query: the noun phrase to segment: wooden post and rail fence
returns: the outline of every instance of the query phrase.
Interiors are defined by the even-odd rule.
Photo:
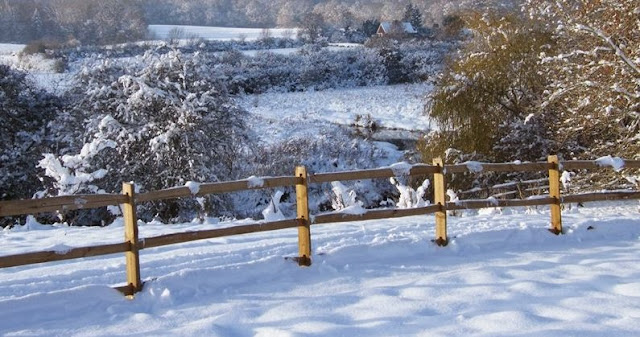
[[[432,165],[418,164],[400,172],[392,167],[354,171],[308,174],[304,167],[297,167],[293,176],[270,177],[201,184],[196,194],[187,187],[178,187],[136,194],[132,183],[124,183],[122,194],[77,195],[25,200],[0,201],[0,217],[13,216],[79,209],[89,209],[122,204],[125,233],[125,242],[73,248],[65,252],[47,251],[25,253],[0,257],[0,268],[5,268],[47,262],[119,253],[125,253],[127,278],[126,285],[116,288],[129,297],[142,289],[139,252],[144,249],[199,240],[297,227],[299,251],[295,260],[302,266],[311,266],[311,237],[310,226],[338,222],[347,222],[435,214],[435,245],[444,246],[448,244],[447,227],[447,211],[452,210],[549,205],[551,217],[549,230],[556,234],[562,234],[561,203],[572,203],[611,200],[640,199],[640,191],[631,190],[564,195],[560,195],[560,170],[599,169],[604,167],[597,161],[567,161],[559,162],[557,156],[549,156],[548,162],[522,163],[482,163],[445,165],[441,159],[435,159]],[[297,218],[271,222],[262,222],[225,228],[169,234],[139,239],[135,205],[143,202],[256,189],[278,188],[279,187],[295,187],[297,206]],[[404,209],[374,209],[362,214],[349,214],[333,212],[309,216],[307,185],[341,181],[386,178],[400,176],[433,175],[434,204],[424,207]],[[454,173],[478,172],[478,165],[486,172],[548,172],[549,195],[526,199],[481,199],[446,202],[446,175]],[[623,168],[640,169],[640,160],[625,160]]]

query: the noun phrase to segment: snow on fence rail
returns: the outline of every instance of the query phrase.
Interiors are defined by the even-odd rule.
[[[0,217],[41,213],[46,212],[96,208],[114,205],[122,205],[125,225],[125,242],[85,247],[72,248],[64,252],[50,251],[33,252],[0,257],[0,268],[119,253],[124,253],[127,261],[127,285],[115,288],[130,296],[142,289],[139,261],[139,250],[191,241],[290,228],[298,228],[299,254],[294,260],[305,266],[311,265],[311,241],[310,226],[329,223],[358,221],[432,214],[436,216],[436,238],[432,241],[443,247],[448,243],[446,223],[448,210],[549,205],[551,209],[551,233],[562,234],[561,204],[607,200],[640,199],[640,191],[621,191],[580,194],[561,196],[559,170],[596,169],[609,166],[618,171],[624,168],[640,168],[640,161],[606,157],[593,161],[569,161],[559,162],[557,156],[549,156],[548,162],[524,163],[482,163],[472,162],[456,165],[444,165],[441,159],[435,159],[432,165],[416,165],[402,164],[384,168],[342,172],[307,174],[305,167],[297,167],[294,176],[251,178],[236,181],[198,184],[136,194],[132,183],[123,183],[123,194],[77,195],[28,200],[0,201]],[[296,186],[297,218],[272,222],[262,222],[226,228],[170,234],[139,239],[135,204],[149,201],[275,187]],[[433,174],[434,196],[434,205],[407,209],[384,209],[370,210],[362,214],[330,213],[320,214],[310,217],[308,208],[307,185],[327,182],[394,177],[402,175],[408,176]],[[515,199],[499,200],[495,198],[446,202],[446,174],[483,171],[506,172],[549,171],[549,195],[522,200]]]

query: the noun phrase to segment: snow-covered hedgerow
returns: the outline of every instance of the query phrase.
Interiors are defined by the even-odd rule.
[[[63,58],[71,62],[91,57],[97,55],[103,55],[104,57],[117,58],[141,56],[150,51],[161,53],[171,50],[177,50],[184,54],[201,53],[218,53],[233,50],[237,51],[256,50],[266,50],[280,48],[295,48],[300,47],[304,44],[302,41],[289,38],[274,38],[262,39],[252,41],[238,40],[221,41],[213,40],[196,39],[188,40],[178,44],[174,44],[164,41],[152,41],[103,46],[95,45],[76,46],[72,48],[64,48],[52,50],[53,55],[59,58]]]
[[[237,51],[229,51],[219,55],[217,69],[223,73],[231,93],[263,93],[268,91],[287,92],[291,91],[324,90],[332,88],[346,88],[387,84],[418,82],[429,80],[440,70],[445,53],[453,46],[449,44],[423,44],[417,43],[397,46],[391,49],[361,48],[334,50],[323,48],[315,48],[311,45],[301,49],[296,53],[281,55],[268,52],[258,53],[254,56],[243,55]]]
[[[184,55],[179,52],[170,52],[162,55],[146,53],[137,67],[125,67],[121,65],[104,63],[100,66],[85,69],[79,74],[77,86],[72,93],[74,102],[53,124],[56,140],[62,145],[54,157],[48,156],[40,164],[46,171],[49,182],[49,194],[89,192],[119,192],[123,181],[134,181],[142,191],[154,190],[183,185],[188,181],[216,181],[230,176],[244,136],[243,110],[236,107],[228,98],[225,87],[213,78],[212,72],[198,54]],[[191,200],[166,201],[145,205],[138,211],[141,218],[157,216],[163,220],[192,219],[197,212],[207,212],[226,204],[220,199],[211,197],[201,203]]]
[[[338,51],[301,49],[299,53],[284,55],[265,52],[252,57],[244,56],[234,52],[234,58],[230,58],[228,54],[223,54],[218,60],[224,64],[218,67],[224,74],[229,85],[230,93],[260,93],[270,91],[286,92],[290,91],[321,90],[332,88],[352,87],[383,84],[387,82],[386,71],[381,58],[375,50],[361,49]]]

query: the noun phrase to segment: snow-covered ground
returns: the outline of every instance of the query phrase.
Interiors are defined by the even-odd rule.
[[[313,265],[303,269],[283,258],[297,254],[295,229],[199,241],[141,251],[141,266],[146,288],[132,300],[127,300],[109,286],[124,281],[124,257],[119,255],[0,269],[0,336],[431,336],[640,336],[640,216],[637,202],[589,204],[586,208],[574,208],[562,214],[567,235],[555,236],[546,231],[549,220],[548,208],[474,212],[449,217],[450,245],[439,248],[429,241],[435,236],[433,215],[355,223],[342,223],[312,227]],[[5,254],[52,248],[122,241],[123,227],[118,224],[103,228],[42,227],[32,223],[31,227],[0,231],[0,244]],[[141,237],[230,225],[226,223],[196,224],[169,225],[141,224]]]
[[[210,40],[216,40],[223,41],[244,39],[248,41],[260,39],[264,35],[265,29],[259,28],[243,28],[221,27],[195,26],[167,25],[149,25],[148,30],[154,38],[165,39],[171,35],[171,32],[177,30],[185,35],[181,38],[188,37],[195,37]],[[297,29],[269,28],[268,31],[270,37],[288,37],[295,38]]]
[[[18,44],[0,44],[0,64],[8,65],[27,72],[30,78],[41,87],[51,92],[60,94],[69,88],[74,73],[66,72],[60,73],[55,70],[57,60],[44,57],[45,56],[40,54],[28,55],[19,55],[26,45]]]
[[[26,46],[22,44],[0,44],[0,64],[11,65],[19,65],[19,54],[23,49]]]
[[[358,114],[362,118],[370,114],[378,128],[422,132],[426,133],[434,127],[429,117],[424,114],[425,95],[433,89],[431,84],[422,83],[416,84],[354,88],[313,92],[273,93],[243,96],[238,103],[252,115],[250,125],[260,125],[255,130],[265,143],[274,143],[294,137],[312,137],[323,134],[322,128],[338,125],[347,126],[355,124]]]
[[[3,54],[17,53],[21,51],[26,46],[22,44],[14,44],[0,43],[0,55]]]
[[[40,73],[45,72],[53,72],[55,60],[46,58],[42,55],[37,54],[35,55],[28,55],[20,56],[21,51],[24,49],[25,45],[19,44],[0,44],[0,64],[12,65],[19,69],[27,71]]]

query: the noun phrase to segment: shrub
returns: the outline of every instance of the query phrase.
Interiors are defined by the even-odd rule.
[[[139,70],[106,64],[88,69],[80,75],[74,93],[74,104],[57,118],[53,126],[57,141],[64,145],[56,155],[47,155],[41,163],[49,179],[50,194],[118,192],[123,181],[134,181],[143,190],[155,190],[183,185],[189,181],[208,182],[230,178],[235,168],[236,157],[241,154],[244,132],[243,111],[236,107],[228,97],[225,87],[214,79],[213,73],[197,54],[191,57],[176,52],[160,55],[147,53]],[[193,219],[198,213],[223,213],[229,205],[223,199],[210,196],[202,204],[192,199],[171,200],[143,205],[139,211],[140,218],[148,220],[156,216],[164,221],[184,221]],[[77,131],[74,135],[67,132],[68,127]]]
[[[41,187],[36,166],[41,153],[47,151],[46,132],[45,127],[61,106],[61,102],[59,98],[36,88],[34,84],[28,81],[25,73],[14,70],[5,65],[0,65],[0,159],[2,163],[0,167],[0,200],[31,198]],[[1,227],[11,224],[14,220],[5,218],[0,221]]]
[[[39,39],[30,42],[25,46],[21,52],[21,54],[28,55],[38,54],[42,54],[49,55],[52,51],[57,50],[63,47],[61,43],[55,40],[51,39]]]
[[[493,16],[476,14],[466,18],[467,24],[474,32],[474,38],[466,44],[458,56],[449,61],[443,74],[437,81],[437,87],[426,110],[436,122],[440,131],[429,136],[422,148],[425,160],[433,158],[434,148],[440,153],[450,146],[465,153],[478,153],[497,161],[518,159],[525,160],[536,160],[545,156],[554,147],[542,118],[533,119],[527,116],[540,113],[538,103],[545,88],[545,79],[536,74],[540,66],[536,57],[553,44],[550,34],[530,23],[513,16]],[[523,148],[517,140],[513,141],[510,137],[525,135],[537,145],[528,149]]]
[[[323,131],[323,137],[309,138],[302,139],[295,137],[277,144],[255,148],[253,153],[246,159],[245,176],[252,175],[291,175],[297,165],[304,165],[309,173],[320,172],[333,172],[354,169],[375,168],[389,161],[389,154],[384,149],[378,147],[373,143],[352,137],[346,130],[332,128]],[[394,187],[386,180],[372,179],[345,183],[349,189],[353,190],[365,207],[373,207],[378,206],[380,202],[397,193]],[[233,196],[236,209],[240,211],[240,216],[257,217],[270,201],[272,191],[266,190],[237,193]],[[310,209],[314,212],[332,210],[332,200],[334,196],[330,183],[309,186]],[[283,202],[280,207],[286,216],[292,216],[296,210],[292,207],[295,201],[290,199],[293,195],[293,188],[284,189]]]

